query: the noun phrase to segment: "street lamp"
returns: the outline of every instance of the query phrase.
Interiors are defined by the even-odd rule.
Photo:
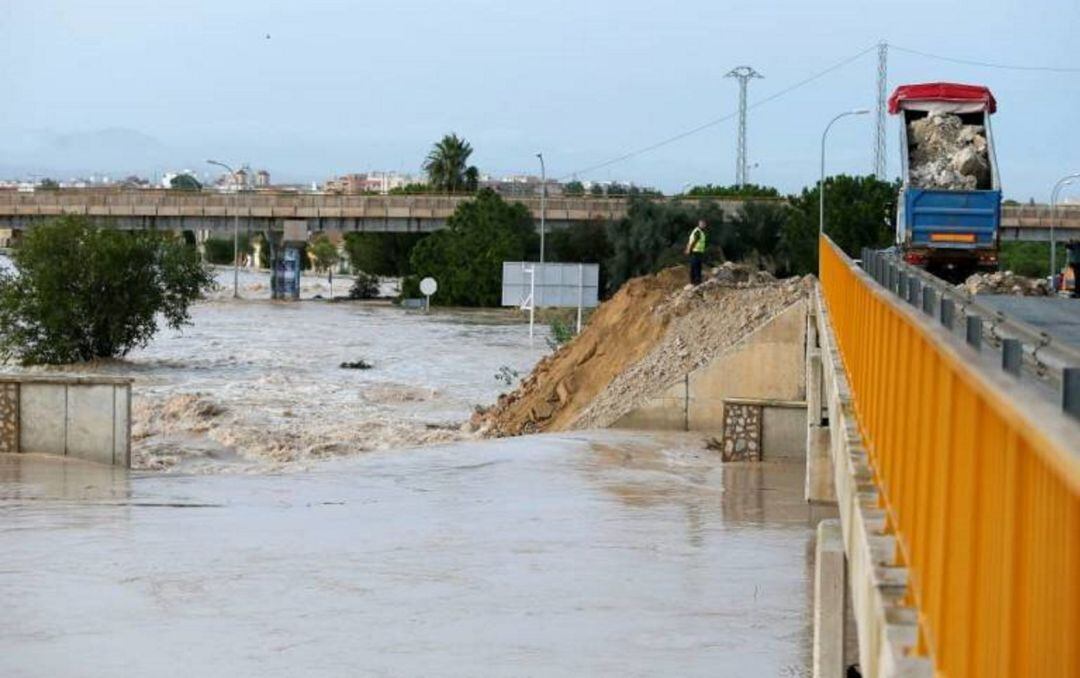
[[[542,152],[536,154],[540,162],[541,170],[541,185],[540,208],[540,263],[543,264],[545,259],[545,251],[544,247],[545,235],[546,195],[546,172],[544,160]]]
[[[234,206],[234,291],[233,298],[239,298],[238,289],[239,256],[238,247],[239,221],[239,199],[240,187],[238,183],[236,189],[233,200]],[[207,163],[224,168],[232,178],[235,183],[238,179],[237,174],[231,167],[224,163],[210,159]]]
[[[1080,177],[1080,173],[1076,173],[1065,176],[1055,184],[1051,194],[1050,211],[1050,268],[1049,275],[1051,283],[1051,287],[1054,288],[1056,273],[1056,249],[1055,232],[1056,208],[1057,198],[1063,188],[1068,185],[1076,182]]]
[[[864,115],[870,113],[869,109],[856,109],[839,114],[834,117],[828,124],[823,132],[821,144],[821,169],[819,187],[819,235],[824,234],[824,199],[825,167],[825,158],[826,138],[829,131],[833,124],[843,117],[854,115]]]

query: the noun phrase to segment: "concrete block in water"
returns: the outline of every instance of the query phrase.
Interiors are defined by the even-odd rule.
[[[35,453],[59,455],[66,455],[67,389],[64,384],[52,383],[22,383],[20,387],[20,451],[24,453]]]
[[[67,396],[68,417],[67,444],[67,454],[81,459],[112,465],[115,437],[114,417],[115,411],[114,386],[107,385],[83,385],[68,389]]]

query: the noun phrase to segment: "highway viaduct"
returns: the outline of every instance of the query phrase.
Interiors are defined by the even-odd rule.
[[[232,231],[234,217],[239,216],[242,230],[280,230],[285,220],[306,220],[310,231],[430,232],[443,228],[447,219],[468,196],[438,195],[350,195],[314,193],[256,191],[237,195],[212,191],[186,192],[171,190],[64,189],[32,192],[0,191],[0,229],[23,230],[42,220],[62,215],[82,215],[115,228],[208,231]],[[552,227],[583,221],[613,221],[625,217],[629,201],[624,197],[585,197],[555,197],[547,200],[543,216]],[[1047,205],[1004,206],[1001,233],[1003,240],[1048,241],[1052,216]],[[1080,239],[1080,206],[1060,208],[1057,215],[1058,240]],[[509,198],[526,206],[538,221],[540,216],[540,200],[536,197]],[[716,201],[727,214],[733,216],[744,201],[721,198]]]

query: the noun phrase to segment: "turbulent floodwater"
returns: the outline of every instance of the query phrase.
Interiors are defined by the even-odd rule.
[[[192,307],[192,324],[181,331],[162,330],[149,346],[118,362],[61,368],[67,371],[133,376],[133,467],[190,471],[263,470],[308,466],[318,459],[359,454],[365,451],[452,441],[464,437],[459,429],[477,404],[491,403],[506,386],[494,378],[503,365],[525,374],[547,349],[541,333],[531,349],[527,326],[511,314],[500,311],[433,311],[427,315],[389,306],[311,301],[314,295],[330,295],[326,278],[305,278],[302,288],[306,302],[270,303],[267,274],[242,273],[240,301],[231,298],[232,272],[220,271],[217,277],[223,287],[209,300]],[[361,360],[374,365],[370,370],[341,369],[340,363]],[[335,295],[347,292],[348,281],[335,281]]]
[[[398,453],[374,453],[322,464],[308,472],[251,476],[124,473],[110,467],[27,455],[0,456],[0,676],[290,677],[297,676],[619,676],[809,676],[815,523],[824,516],[802,499],[803,469],[799,464],[720,464],[695,435],[601,432],[461,442]]]

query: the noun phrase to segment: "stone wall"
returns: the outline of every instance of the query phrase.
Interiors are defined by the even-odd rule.
[[[14,383],[0,383],[0,453],[19,453],[19,385]]]
[[[122,378],[55,375],[10,375],[0,375],[0,453],[36,453],[70,457],[124,467],[130,467],[130,429],[131,381]]]

